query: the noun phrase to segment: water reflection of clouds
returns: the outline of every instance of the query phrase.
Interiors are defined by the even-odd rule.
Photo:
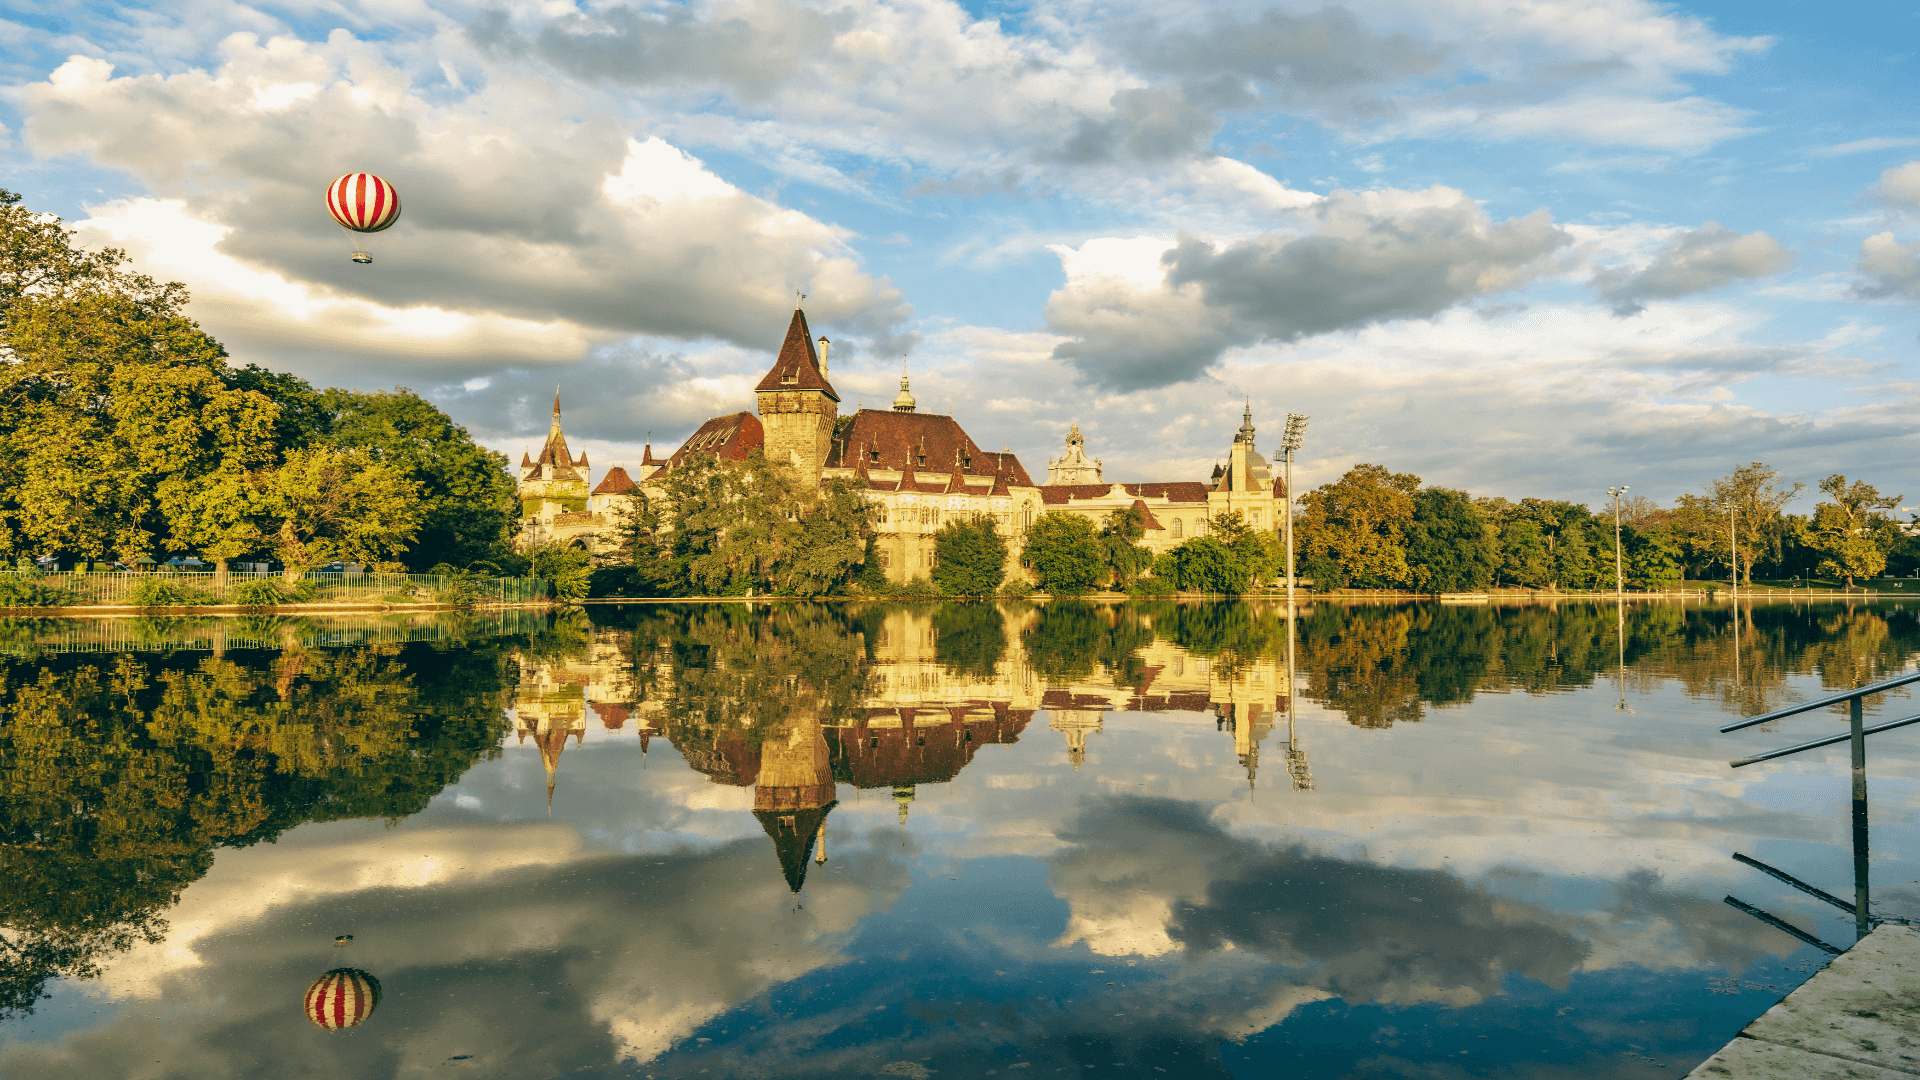
[[[131,958],[126,979],[109,973],[110,987],[165,991],[165,1025],[155,1009],[128,1011],[103,1027],[51,1046],[11,1045],[0,1060],[13,1075],[57,1078],[125,1075],[132,1060],[152,1075],[277,1076],[317,1073],[364,1077],[416,1075],[462,1055],[475,1076],[543,1076],[655,1057],[713,1016],[807,972],[845,960],[843,943],[860,921],[906,887],[906,870],[891,859],[853,854],[848,871],[810,882],[806,904],[797,908],[760,842],[736,842],[713,850],[632,857],[588,854],[559,826],[516,829],[527,852],[496,830],[409,832],[304,847],[281,858],[256,859],[254,851],[226,853],[204,901],[191,891],[178,916],[191,927],[195,970],[159,970]],[[310,1026],[299,1009],[300,989],[350,952],[353,963],[377,974],[386,990],[375,1025],[328,1037]],[[298,875],[290,860],[304,854],[323,878],[358,861],[404,863],[429,850],[460,874],[417,887],[369,886],[348,876],[337,889],[307,881],[296,899],[250,917],[221,898],[261,894]],[[472,864],[503,844],[509,853],[482,873]],[[561,848],[547,866],[531,854],[545,842]],[[339,931],[355,935],[345,952],[330,944]]]

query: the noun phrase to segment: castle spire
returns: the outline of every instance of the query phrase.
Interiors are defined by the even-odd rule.
[[[1250,449],[1253,447],[1255,430],[1251,417],[1250,395],[1249,395],[1243,415],[1243,422],[1236,436],[1236,441],[1245,443]]]
[[[550,428],[550,437],[561,432],[561,417],[562,413],[560,399],[560,388],[557,383],[552,410]]]
[[[909,381],[903,364],[903,372],[900,385],[900,392],[892,404],[892,410],[898,412],[911,413],[915,411],[917,402],[909,390]]]

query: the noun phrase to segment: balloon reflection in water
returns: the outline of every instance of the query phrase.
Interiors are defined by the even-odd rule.
[[[324,973],[308,987],[305,997],[305,1011],[308,1019],[318,1026],[331,1031],[360,1024],[371,1016],[380,999],[380,984],[374,976],[358,969],[338,968]]]

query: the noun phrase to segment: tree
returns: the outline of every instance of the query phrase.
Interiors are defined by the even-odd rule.
[[[1898,506],[1901,496],[1883,497],[1866,481],[1848,482],[1844,475],[1834,474],[1821,481],[1819,489],[1834,501],[1817,504],[1812,520],[1800,527],[1801,538],[1808,547],[1823,556],[1818,568],[1821,573],[1844,577],[1847,587],[1852,588],[1855,577],[1872,577],[1886,566],[1886,553],[1901,536],[1887,512]]]
[[[1099,586],[1108,571],[1105,554],[1092,522],[1078,515],[1055,511],[1041,515],[1028,530],[1020,563],[1035,572],[1041,590],[1057,595],[1069,595],[1087,592]]]
[[[1307,559],[1321,566],[1316,557],[1324,555],[1340,568],[1340,575],[1352,584],[1369,588],[1398,588],[1408,583],[1410,574],[1402,546],[1402,530],[1413,514],[1413,497],[1420,479],[1409,474],[1394,474],[1375,464],[1358,464],[1337,481],[1311,491],[1301,498],[1302,513],[1295,531]]]
[[[871,534],[874,506],[864,497],[865,481],[835,478],[825,484],[814,502],[795,509],[795,519],[783,527],[782,557],[773,565],[773,579],[782,595],[821,596],[842,592],[863,567]]]
[[[476,444],[467,431],[433,405],[404,387],[390,392],[366,393],[331,388],[321,395],[324,409],[332,418],[331,429],[318,438],[327,445],[364,452],[368,460],[390,464],[418,486],[423,511],[415,535],[404,555],[405,562],[418,569],[441,563],[464,565],[494,555],[508,540],[518,509],[515,484],[507,469],[507,457]],[[307,401],[295,390],[283,393],[283,417],[290,404],[305,422]]]
[[[949,519],[934,535],[936,559],[932,574],[933,583],[945,594],[959,596],[991,596],[997,592],[1005,576],[1007,543],[999,534],[994,519],[984,513],[965,520]]]
[[[388,566],[413,538],[423,513],[419,498],[419,485],[391,463],[366,460],[356,451],[316,447],[292,452],[281,467],[265,477],[258,496],[270,528],[265,530],[278,557],[295,573],[336,560]]]
[[[1099,535],[1115,588],[1124,589],[1153,564],[1153,554],[1139,544],[1144,536],[1147,514],[1141,506],[1136,504],[1112,511],[1101,526]]]
[[[947,667],[956,678],[977,681],[992,681],[996,677],[1007,646],[1006,621],[995,604],[951,603],[941,604],[932,614],[936,660]]]
[[[1464,592],[1484,590],[1491,584],[1497,564],[1495,547],[1488,521],[1465,492],[1431,487],[1420,490],[1414,497],[1413,516],[1403,529],[1403,546],[1413,586],[1427,592]]]
[[[1666,530],[1625,525],[1621,531],[1627,583],[1637,588],[1655,590],[1664,588],[1682,578],[1681,550]]]
[[[1219,594],[1235,595],[1245,592],[1252,578],[1245,560],[1238,557],[1227,545],[1213,535],[1188,540],[1172,552],[1176,585],[1182,590]]]
[[[591,557],[585,550],[558,542],[550,542],[533,547],[528,553],[530,560],[529,576],[547,581],[555,598],[565,600],[578,600],[588,595],[592,571]]]
[[[1250,526],[1241,511],[1230,511],[1212,517],[1207,537],[1217,539],[1226,547],[1245,575],[1247,585],[1252,585],[1271,578],[1284,571],[1284,550],[1277,534]]]
[[[743,462],[730,462],[707,455],[692,455],[665,476],[661,525],[665,536],[656,556],[674,576],[677,589],[699,595],[743,595],[750,589],[766,592],[771,570],[780,557],[785,525],[798,513],[799,502],[790,469],[775,467],[757,450]]]

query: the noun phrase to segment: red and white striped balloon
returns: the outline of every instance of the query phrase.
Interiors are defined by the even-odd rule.
[[[341,968],[325,972],[309,986],[305,998],[305,1013],[312,1023],[329,1031],[360,1024],[372,1014],[380,999],[380,985],[373,976],[357,969]]]
[[[391,226],[399,217],[400,200],[396,190],[380,177],[367,173],[350,173],[336,179],[327,189],[326,201],[329,212],[340,225],[355,232],[370,233],[381,231]]]

